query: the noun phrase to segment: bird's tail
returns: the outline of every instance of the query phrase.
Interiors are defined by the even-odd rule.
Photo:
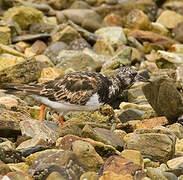
[[[39,95],[41,90],[42,90],[42,87],[39,85],[32,85],[20,84],[8,83],[4,83],[3,85],[3,89],[5,89],[5,93],[10,94],[18,94],[22,93],[27,94],[34,94]]]

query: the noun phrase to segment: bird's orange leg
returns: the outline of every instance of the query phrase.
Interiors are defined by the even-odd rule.
[[[41,123],[43,120],[43,116],[45,105],[43,104],[42,103],[40,111],[39,120]]]
[[[64,120],[63,122],[64,116],[63,115],[59,115],[59,118],[58,119],[61,125],[64,126]]]

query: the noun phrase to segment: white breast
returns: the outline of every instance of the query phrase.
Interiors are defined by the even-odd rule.
[[[41,102],[41,103],[46,105],[50,107],[58,112],[63,113],[65,113],[69,111],[90,111],[98,109],[101,105],[103,105],[104,104],[99,102],[99,97],[97,93],[95,93],[95,94],[91,96],[89,100],[86,104],[87,105],[82,105],[72,104],[68,102],[58,102],[49,100],[48,98],[34,95],[32,96],[37,100]]]

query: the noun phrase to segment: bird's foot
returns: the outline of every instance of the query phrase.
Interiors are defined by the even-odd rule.
[[[39,120],[41,123],[43,120],[43,116],[45,107],[46,106],[42,104],[41,107],[40,111]]]

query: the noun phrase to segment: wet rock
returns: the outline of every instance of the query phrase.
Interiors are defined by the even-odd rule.
[[[1,71],[0,72],[0,82],[3,83],[11,82],[12,83],[28,83],[37,80],[40,76],[40,69],[38,65],[38,64],[35,59],[29,59],[14,65],[15,66],[9,67]]]
[[[0,37],[1,35],[0,43],[7,45],[10,44],[11,40],[11,33],[10,35],[11,31],[10,28],[6,27],[0,27]]]
[[[127,35],[130,36],[131,36],[142,42],[147,42],[147,41],[152,43],[158,47],[160,47],[157,49],[166,49],[170,47],[172,45],[178,43],[178,42],[172,39],[165,36],[160,35],[149,31],[135,30],[131,32]]]
[[[54,43],[49,46],[48,47],[45,52],[45,55],[49,57],[54,64],[58,63],[57,62],[57,57],[60,51],[64,49],[67,49],[67,45],[65,43],[61,42],[56,42]]]
[[[142,11],[138,9],[135,9],[131,11],[126,17],[125,27],[128,28],[136,29],[149,30],[151,29],[151,24],[149,19],[147,15]]]
[[[181,95],[180,94],[176,88],[172,80],[167,78],[162,77],[142,87],[144,93],[148,101],[158,115],[159,116],[166,116],[170,123],[171,122],[175,122],[177,119],[182,113],[183,112],[182,107],[183,107]]]
[[[85,49],[86,48],[92,49],[91,45],[84,39],[82,38],[78,39],[77,39],[70,42],[69,47],[70,50],[77,50],[81,51]]]
[[[46,143],[44,144],[52,144],[57,141],[56,140],[58,136],[56,130],[55,131],[47,126],[43,123],[40,123],[38,120],[30,119],[29,120],[21,121],[20,124],[21,131],[23,136],[31,137],[32,138],[36,136],[39,136],[36,138],[38,142],[41,141]],[[33,142],[34,144],[34,141]]]
[[[143,160],[143,158],[140,152],[141,151],[132,150],[128,150],[126,149],[122,151],[121,154],[123,157],[130,160],[136,164],[141,165],[139,166],[144,167]]]
[[[57,171],[58,173],[66,179],[69,179],[78,180],[82,173],[86,172],[87,168],[79,162],[79,160],[76,154],[72,152],[68,151],[58,150],[50,150],[45,152],[44,151],[40,153],[40,155],[34,160],[32,165],[28,172],[33,178],[45,178],[50,174],[53,172]]]
[[[73,27],[68,25],[69,26],[66,26],[63,30],[59,31],[55,32],[57,33],[52,34],[52,40],[53,42],[60,41],[65,42],[63,43],[69,44],[71,41],[81,38],[81,36]]]
[[[183,36],[182,32],[183,28],[183,22],[181,22],[177,24],[174,28],[172,32],[172,37],[173,35],[174,39],[182,43],[183,43]]]
[[[121,156],[110,156],[105,162],[101,169],[101,175],[106,172],[111,172],[115,173],[119,175],[127,176],[128,177],[129,175],[133,177],[134,179],[138,177],[138,176],[142,177],[146,177],[145,173],[143,171],[141,166],[137,164],[136,164],[129,160]]]
[[[145,112],[135,109],[130,108],[124,111],[118,116],[119,120],[123,123],[131,120],[141,120],[142,118],[142,116],[144,113]]]
[[[115,50],[120,46],[127,43],[127,41],[124,31],[123,33],[123,29],[120,27],[103,27],[105,28],[101,28],[96,31],[95,30],[95,34],[99,36],[99,38],[105,39],[104,40],[106,43],[111,45]]]
[[[87,125],[83,128],[82,132],[82,136],[86,138],[90,138],[100,142],[103,142],[105,144],[111,145],[115,147],[115,148],[119,150],[119,149],[121,150],[123,146],[123,141],[114,133],[110,130],[99,128],[95,128],[93,129]]]
[[[102,24],[104,27],[111,26],[121,26],[121,28],[123,24],[123,20],[122,17],[117,14],[113,13],[109,13],[111,14],[106,15],[103,20]]]
[[[174,123],[174,124],[166,126],[166,127],[172,131],[179,139],[182,139],[183,137],[183,126],[182,125],[178,123]]]
[[[175,143],[176,139],[174,134],[169,131],[165,130],[153,129],[154,130],[146,129],[137,129],[128,140],[126,145],[125,149],[131,149],[140,151],[143,154],[141,155],[145,155],[153,157],[153,159],[157,160],[161,162],[165,162],[173,157],[175,150]]]
[[[59,68],[64,71],[66,69],[71,68],[75,70],[76,71],[94,71],[94,72],[98,69],[100,69],[101,65],[100,63],[95,61],[92,57],[82,52],[80,52],[72,50],[61,50],[57,58],[57,63],[56,67]]]
[[[99,28],[101,27],[101,25],[102,21],[100,16],[94,11],[89,9],[81,9],[83,10],[77,9],[68,9],[59,12],[59,10],[56,14],[59,23],[67,22],[65,21],[68,20],[68,19],[72,21],[76,24],[81,25],[81,27],[82,27],[90,31],[94,31]],[[88,18],[86,20],[86,17],[90,17]]]
[[[49,34],[45,34],[41,33],[43,34],[35,34],[33,35],[29,34],[25,35],[15,36],[12,40],[12,42],[17,43],[15,42],[26,41],[32,41],[41,39],[44,40],[50,38],[50,35]]]
[[[14,19],[12,20],[14,21],[19,24],[19,25],[23,30],[28,29],[28,26],[34,23],[42,23],[43,21],[43,13],[40,11],[32,7],[21,6],[17,6],[17,7],[10,8],[9,10],[5,12],[4,16],[5,20],[9,19],[10,18]]]
[[[27,174],[22,172],[11,172],[9,173],[5,176],[9,179],[14,180],[18,179],[25,180],[33,180],[33,178]]]
[[[97,154],[94,148],[89,142],[85,142],[80,140],[78,140],[72,143],[72,150],[78,157],[80,162],[84,165],[89,169],[93,171],[95,171],[99,170],[100,166],[103,164],[103,159],[98,155],[100,154]]]
[[[172,29],[179,23],[183,21],[183,16],[179,14],[174,11],[169,10],[165,10],[165,12],[164,10],[158,18],[156,22],[157,22],[163,25],[167,28]]]

